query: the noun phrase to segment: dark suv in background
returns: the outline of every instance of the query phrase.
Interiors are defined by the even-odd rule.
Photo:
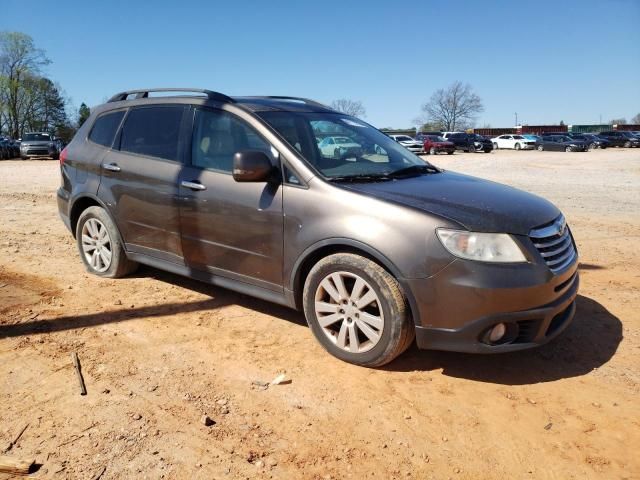
[[[139,262],[304,311],[310,329],[326,350],[345,361],[368,366],[384,365],[408,348],[417,337],[418,347],[484,353],[520,350],[545,343],[560,334],[573,318],[578,287],[578,258],[574,240],[561,212],[551,202],[514,188],[439,169],[412,153],[367,123],[310,100],[290,97],[231,97],[208,90],[163,89],[193,94],[150,97],[157,90],[139,90],[120,93],[95,109],[60,156],[62,184],[57,193],[60,216],[75,237],[80,256],[89,272],[103,277],[116,278],[134,271]],[[344,136],[350,144],[364,146],[337,157],[318,146],[322,136]]]
[[[493,146],[491,140],[478,134],[460,133],[452,133],[447,136],[447,141],[452,142],[457,150],[461,150],[469,152],[476,152],[481,151],[488,153],[493,150]]]
[[[605,131],[598,134],[598,135],[606,139],[610,142],[610,146],[614,147],[640,147],[640,139],[636,137],[633,133],[625,131]]]

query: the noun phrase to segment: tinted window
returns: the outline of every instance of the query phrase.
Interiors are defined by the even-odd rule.
[[[197,110],[194,128],[192,151],[192,165],[203,168],[218,170],[231,173],[233,166],[234,153],[245,150],[257,150],[264,151],[271,158],[271,146],[250,127],[238,118],[226,112],[210,110]]]
[[[123,110],[102,115],[96,120],[89,135],[90,140],[96,143],[107,147],[111,147],[117,130],[124,115],[125,111]]]
[[[178,143],[180,126],[184,109],[182,106],[161,106],[132,109],[126,118],[121,137],[121,150],[138,154],[152,156],[170,160],[178,160]]]

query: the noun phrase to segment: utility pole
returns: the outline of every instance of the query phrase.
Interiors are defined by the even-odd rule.
[[[518,114],[519,113],[515,112],[515,125],[517,128],[518,124]]]

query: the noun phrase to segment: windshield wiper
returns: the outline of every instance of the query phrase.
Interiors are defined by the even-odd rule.
[[[391,172],[386,175],[391,178],[396,178],[401,177],[407,175],[415,174],[432,173],[440,173],[442,170],[434,166],[429,164],[423,165],[413,165]]]
[[[392,178],[385,173],[383,174],[359,174],[329,177],[328,180],[334,182],[340,182],[344,181],[347,182],[360,182],[381,181],[392,180]]]

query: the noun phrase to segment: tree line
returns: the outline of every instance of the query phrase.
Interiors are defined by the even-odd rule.
[[[0,32],[0,133],[17,139],[22,137],[25,132],[34,131],[48,132],[69,142],[78,127],[78,121],[69,117],[69,103],[61,87],[43,74],[43,69],[51,63],[42,49],[36,47],[32,37],[20,32]],[[84,109],[89,109],[83,104]]]

